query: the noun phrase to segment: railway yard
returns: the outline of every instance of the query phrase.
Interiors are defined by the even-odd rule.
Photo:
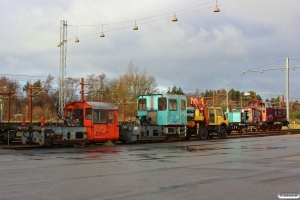
[[[254,137],[263,137],[272,136],[287,135],[300,134],[300,129],[285,129],[283,130],[271,131],[263,132],[261,131],[244,133],[233,132],[232,134],[228,135],[227,136],[228,139],[245,138]],[[38,145],[33,143],[31,145],[30,143],[27,145],[23,145],[21,141],[21,137],[18,137],[13,141],[0,142],[0,148],[5,149],[28,149],[40,147],[42,147]],[[177,140],[173,140],[171,139],[167,141],[158,141],[136,142],[136,144],[153,143],[161,143],[166,142],[164,143],[171,142],[178,142]],[[98,143],[94,144],[87,144],[84,146],[89,147],[99,146],[103,146],[106,144],[101,143]],[[62,147],[74,147],[74,145],[70,145],[66,144],[67,145],[58,145],[53,147],[53,148]],[[190,141],[198,141],[198,138],[191,138]],[[113,144],[116,145],[122,145],[119,141]],[[219,139],[216,137],[212,138],[215,139]],[[189,142],[189,141],[185,141],[185,142]],[[48,147],[43,147],[46,148]]]
[[[4,123],[1,129],[0,160],[1,164],[0,191],[1,199],[126,199],[239,199],[276,199],[285,195],[300,193],[299,181],[300,163],[300,130],[293,125],[289,125],[285,108],[274,108],[268,103],[254,101],[245,109],[223,112],[221,107],[207,107],[204,98],[188,100],[185,95],[155,94],[140,95],[137,100],[137,123],[130,121],[118,122],[118,107],[108,102],[71,102],[64,108],[64,114],[57,124],[47,123],[43,116],[38,124],[26,124],[24,119],[21,125]]]
[[[204,200],[247,200],[300,199],[300,134],[299,65],[298,45],[299,29],[296,25],[300,17],[296,1],[276,1],[217,0],[208,2],[200,1],[155,2],[121,1],[117,2],[77,1],[53,2],[29,1],[25,5],[6,0],[2,7],[3,29],[1,60],[2,73],[0,77],[0,200]],[[71,21],[62,20],[57,24],[58,15]],[[285,60],[279,58],[286,54]],[[59,36],[55,40],[55,31]]]
[[[1,199],[149,199],[278,199],[279,193],[300,193],[299,181],[300,163],[300,130],[282,130],[280,131],[256,132],[244,134],[231,134],[225,139],[216,138],[205,140],[196,140],[192,138],[188,141],[166,142],[154,142],[127,144],[116,143],[112,146],[106,146],[102,144],[88,145],[83,148],[75,148],[71,146],[65,146],[41,147],[37,145],[22,145],[17,141],[9,145],[1,144],[0,155],[1,166],[0,189]]]

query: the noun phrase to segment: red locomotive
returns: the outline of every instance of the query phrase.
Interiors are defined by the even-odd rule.
[[[256,129],[259,130],[266,131],[267,129],[270,130],[281,130],[283,125],[284,126],[288,126],[289,122],[287,120],[287,113],[285,108],[273,108],[273,107],[270,102],[253,101],[249,103],[247,108],[245,108],[246,113],[247,111],[247,116],[246,123],[256,124]]]
[[[61,120],[61,122],[54,125],[46,125],[38,126],[18,127],[23,132],[22,137],[22,143],[25,144],[29,142],[37,143],[42,146],[46,145],[49,146],[56,144],[80,144],[113,141],[117,141],[119,138],[118,115],[118,107],[113,104],[105,102],[84,102],[74,102],[67,105],[64,109],[64,115]]]

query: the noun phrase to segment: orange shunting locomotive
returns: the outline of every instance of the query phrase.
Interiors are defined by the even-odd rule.
[[[42,146],[46,145],[49,146],[56,144],[80,144],[112,141],[116,141],[119,139],[118,116],[118,107],[113,104],[105,102],[73,102],[64,107],[64,115],[60,117],[60,121],[56,124],[40,126],[31,126],[19,128],[23,131],[22,138],[22,143],[25,144],[29,142],[37,143]]]

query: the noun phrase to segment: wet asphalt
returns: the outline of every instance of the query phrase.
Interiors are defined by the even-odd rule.
[[[170,199],[174,200],[191,199],[279,199],[277,195],[281,192],[291,192],[300,193],[300,135],[283,135],[279,136],[248,138],[243,138],[219,140],[194,141],[163,143],[135,144],[78,148],[71,147],[49,148],[35,148],[15,150],[9,149],[0,149],[0,199],[20,199],[24,200],[39,199],[73,199],[136,200]]]

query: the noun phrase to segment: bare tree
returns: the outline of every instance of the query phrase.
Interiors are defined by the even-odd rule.
[[[118,78],[112,79],[108,84],[109,90],[110,92],[108,96],[108,101],[114,103],[119,106],[120,110],[120,120],[128,120],[128,118],[136,117],[136,102],[138,95],[149,93],[158,93],[157,83],[155,77],[148,75],[147,70],[145,69],[141,71],[139,69],[136,65],[135,67],[132,62],[130,62],[127,69],[126,73]]]
[[[139,69],[136,65],[135,67],[132,62],[130,62],[126,73],[124,76],[129,82],[128,83],[130,87],[130,93],[135,95],[136,96],[141,94],[152,93],[158,93],[159,89],[158,91],[156,80],[154,76],[152,76],[148,75],[147,70],[146,68],[141,71]]]
[[[53,89],[52,84],[53,86],[54,77],[53,76],[49,74],[47,78],[44,82],[42,82],[44,90],[49,91],[51,91]]]
[[[92,101],[102,101],[107,87],[108,81],[105,74],[101,73],[103,74],[98,75],[92,74],[87,76],[86,81],[85,81],[88,85],[87,84],[88,90],[88,99]]]
[[[66,92],[65,90],[66,103],[76,101],[80,100],[79,99],[79,94],[78,96],[80,89],[80,80],[78,78],[74,78],[68,77],[66,80],[65,85],[66,83]]]

